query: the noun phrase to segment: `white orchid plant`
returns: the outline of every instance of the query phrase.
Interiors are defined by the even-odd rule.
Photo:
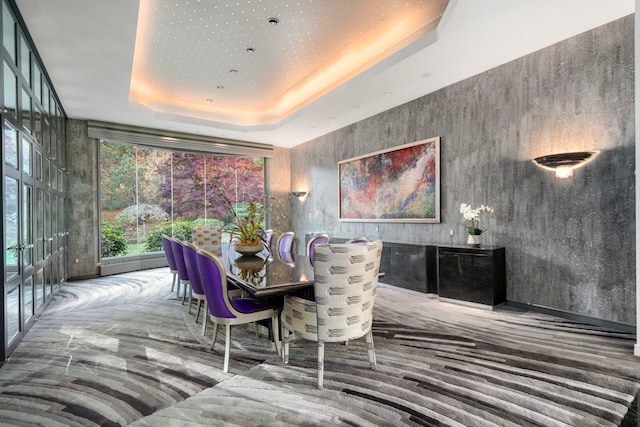
[[[460,204],[460,212],[462,215],[462,222],[467,224],[467,230],[470,235],[481,235],[485,230],[479,228],[479,220],[480,214],[484,212],[491,216],[495,216],[495,210],[489,206],[481,205],[476,208],[472,208],[472,206],[464,203]]]

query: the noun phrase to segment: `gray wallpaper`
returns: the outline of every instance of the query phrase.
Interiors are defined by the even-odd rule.
[[[291,189],[308,188],[309,194],[305,200],[292,200],[293,228],[299,238],[298,250],[303,250],[304,233],[325,231],[336,237],[367,236],[393,242],[428,244],[464,243],[466,235],[458,209],[461,202],[494,206],[498,216],[484,224],[489,227],[483,236],[485,244],[505,246],[507,255],[507,299],[628,324],[635,324],[635,217],[634,152],[635,138],[634,107],[634,16],[627,17],[564,41],[355,124],[291,149]],[[441,224],[355,223],[339,221],[337,162],[343,159],[435,136],[441,136]],[[533,164],[532,159],[545,154],[595,149],[602,150],[593,162],[575,172],[572,178],[560,179]]]

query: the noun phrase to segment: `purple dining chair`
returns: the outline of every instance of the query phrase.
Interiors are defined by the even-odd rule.
[[[314,262],[314,246],[318,244],[328,244],[331,238],[326,234],[319,234],[312,237],[307,244],[307,248],[306,250],[309,260],[312,266]]]
[[[211,349],[215,347],[218,325],[225,325],[225,351],[223,371],[228,372],[231,337],[231,325],[245,324],[267,319],[271,319],[272,331],[278,355],[280,355],[280,345],[278,319],[278,311],[268,304],[255,298],[245,297],[230,299],[228,294],[226,273],[224,267],[218,258],[214,255],[205,251],[197,250],[197,256],[198,268],[207,303],[210,319],[213,323],[213,335]]]
[[[193,298],[197,303],[197,309],[195,317],[195,321],[197,324],[201,310],[201,306],[204,304],[203,324],[202,333],[204,336],[206,329],[206,323],[207,304],[199,273],[197,261],[197,247],[191,243],[187,242],[183,242],[183,247],[184,261],[191,287],[191,292],[189,296],[187,313],[190,313]]]
[[[277,248],[278,252],[293,252],[293,248],[295,233],[291,231],[282,234],[277,241]]]
[[[351,239],[346,242],[347,243],[351,244],[352,243],[364,243],[371,242],[369,241],[371,240],[366,237],[357,237],[352,239]]]
[[[178,280],[178,272],[173,253],[171,238],[165,235],[162,235],[162,242],[163,248],[172,277],[172,285],[171,292],[173,292],[177,283],[178,285],[177,297],[179,297],[179,292],[180,286]]]
[[[189,293],[191,294],[190,282],[187,270],[186,269],[184,261],[184,256],[182,247],[183,245],[182,241],[174,237],[171,241],[173,252],[174,259],[177,268],[179,281],[179,287],[181,283],[183,287],[182,303],[184,304],[186,299],[187,289],[189,289]],[[178,294],[179,297],[179,291]]]

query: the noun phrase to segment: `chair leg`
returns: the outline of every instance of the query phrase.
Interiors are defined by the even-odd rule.
[[[215,343],[216,342],[218,325],[216,322],[213,322],[212,342],[211,347],[212,351],[214,349]]]
[[[372,335],[372,331],[371,330],[366,334],[365,338],[368,355],[371,369],[375,369],[376,367],[376,359],[373,341]]]
[[[230,344],[231,340],[230,335],[230,324],[226,324],[225,327],[225,352],[224,361],[223,372],[227,373],[228,371],[229,362]]]
[[[274,310],[274,312],[272,316],[272,332],[275,345],[278,356],[281,356],[282,352],[281,351],[281,344],[279,330],[278,318],[278,314],[277,310]]]
[[[283,362],[284,364],[288,364],[289,360],[289,340],[290,332],[283,322],[282,325],[282,339],[283,345],[282,356]]]
[[[189,283],[185,283],[184,286],[182,301],[183,306],[184,305],[186,300],[187,300],[187,288],[189,293],[189,298],[191,298],[192,291]]]
[[[172,275],[172,285],[171,292],[173,292],[175,288],[177,281],[177,273],[173,272]]]
[[[317,360],[318,368],[318,381],[317,388],[319,389],[323,389],[323,382],[324,360],[324,342],[320,341],[318,341],[318,362]]]
[[[187,308],[187,313],[189,314],[191,313],[191,309],[193,297],[192,289],[190,288],[188,299]]]
[[[209,318],[208,315],[208,307],[206,299],[204,301],[203,326],[202,329],[202,334],[204,337],[206,333],[206,329]]]
[[[202,301],[203,300],[199,299],[197,301],[197,310],[195,316],[195,323],[198,323],[200,313],[201,309]]]

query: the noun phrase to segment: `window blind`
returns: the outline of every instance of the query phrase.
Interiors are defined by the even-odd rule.
[[[95,121],[88,121],[88,136],[94,138],[172,150],[223,155],[232,155],[270,158],[274,156],[274,149],[272,145],[200,135],[138,127],[126,125]]]

